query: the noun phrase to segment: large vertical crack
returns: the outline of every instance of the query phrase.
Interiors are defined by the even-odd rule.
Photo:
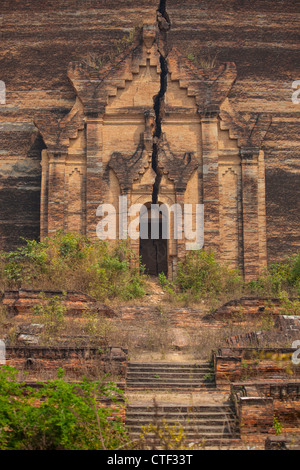
[[[159,151],[159,147],[162,131],[161,127],[163,110],[164,99],[167,88],[167,84],[168,66],[166,57],[167,55],[167,33],[170,28],[170,20],[166,10],[166,0],[160,0],[159,6],[157,12],[157,22],[159,43],[158,44],[158,49],[160,56],[161,76],[160,85],[160,89],[154,100],[155,125],[152,160],[152,167],[156,175],[155,181],[153,185],[152,200],[153,205],[158,203],[158,196],[162,175],[161,171],[158,164]],[[163,47],[159,47],[161,43]]]
[[[162,17],[165,21],[166,25],[162,28],[162,26],[163,25],[159,24],[158,25],[161,30],[164,28],[166,31],[170,29],[170,24],[171,24],[169,16],[166,8],[167,0],[160,0],[159,6],[157,11],[158,23],[160,23],[160,19],[161,15]]]
[[[164,98],[166,92],[167,86],[167,75],[168,71],[166,59],[162,55],[160,56],[161,70],[161,85],[160,90],[154,101],[154,108],[156,120],[154,121],[156,122],[154,134],[154,138],[152,158],[152,167],[156,175],[155,181],[153,186],[152,201],[153,205],[157,203],[159,189],[162,175],[158,163],[159,151],[159,147],[162,131],[161,125],[162,119],[163,108]]]

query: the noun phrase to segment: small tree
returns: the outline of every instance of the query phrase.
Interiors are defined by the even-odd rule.
[[[69,383],[64,380],[64,370],[59,370],[57,379],[41,384],[38,390],[34,389],[16,381],[17,370],[4,365],[0,370],[0,450],[108,450],[117,448],[127,443],[127,436],[121,419],[116,416],[116,409],[99,406],[99,399],[105,397],[118,403],[118,395],[122,393],[114,384],[103,381],[89,381],[85,379],[77,384]]]

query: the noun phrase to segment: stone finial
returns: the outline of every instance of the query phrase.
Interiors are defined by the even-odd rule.
[[[143,43],[148,51],[149,50],[152,48],[152,47],[155,41],[156,35],[156,26],[153,24],[144,24],[143,27]]]

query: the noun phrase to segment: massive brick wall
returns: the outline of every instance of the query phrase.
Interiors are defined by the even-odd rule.
[[[67,63],[80,59],[90,52],[100,54],[109,48],[113,40],[119,38],[146,19],[153,19],[159,0],[141,0],[137,4],[123,0],[46,0],[42,2],[31,0],[20,2],[16,0],[2,0],[0,10],[1,39],[0,50],[0,79],[5,81],[7,88],[7,104],[0,107],[0,248],[8,248],[17,244],[21,235],[27,237],[38,237],[40,204],[40,154],[44,144],[33,124],[33,117],[39,110],[54,109],[64,116],[74,104],[75,95],[67,77]],[[189,0],[188,4],[179,0],[167,0],[166,5],[172,26],[168,34],[170,44],[175,46],[184,53],[202,52],[204,57],[217,55],[220,62],[232,61],[236,63],[238,76],[228,98],[240,112],[266,112],[272,114],[272,123],[264,142],[266,172],[268,260],[273,261],[299,248],[299,212],[296,207],[299,200],[299,168],[297,160],[299,152],[299,136],[298,127],[300,106],[292,103],[292,82],[300,78],[300,70],[297,61],[297,38],[299,27],[299,2],[295,0],[287,2],[279,0],[255,0],[249,3],[242,0]]]
[[[272,123],[263,145],[265,153],[268,261],[272,262],[281,258],[283,254],[294,252],[300,247],[299,230],[299,157],[300,141],[299,126],[300,106],[292,103],[292,82],[300,79],[299,45],[300,5],[297,0],[254,0],[250,2],[243,0],[189,0],[188,5],[180,0],[167,1],[168,13],[172,22],[172,27],[169,33],[170,42],[184,50],[196,53],[203,52],[204,57],[216,57],[222,62],[229,60],[235,62],[237,69],[237,78],[230,94],[230,101],[242,112],[266,112],[272,115]]]
[[[41,170],[40,165],[41,151],[45,146],[39,136],[33,122],[33,116],[43,109],[55,109],[64,116],[74,104],[75,94],[67,77],[68,63],[86,57],[88,53],[100,55],[109,49],[113,41],[121,38],[148,17],[154,18],[157,5],[156,0],[140,0],[138,6],[125,0],[46,0],[42,2],[35,0],[22,1],[14,0],[2,0],[0,7],[0,80],[5,81],[7,93],[6,105],[0,105],[0,248],[8,249],[17,245],[20,241],[20,236],[31,238],[39,236],[40,226],[40,200]]]

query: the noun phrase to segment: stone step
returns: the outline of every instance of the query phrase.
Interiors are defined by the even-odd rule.
[[[199,422],[203,420],[206,421],[235,421],[235,417],[231,410],[227,411],[224,410],[218,411],[200,410],[202,411],[186,410],[176,410],[168,411],[140,410],[126,410],[126,419],[134,420],[141,420],[150,421],[156,419],[169,421],[174,420],[188,421]]]
[[[173,389],[177,388],[178,389],[186,387],[199,388],[203,389],[204,388],[216,388],[215,383],[211,382],[195,381],[197,380],[191,381],[179,381],[175,379],[166,380],[155,379],[151,380],[132,380],[127,381],[126,388],[128,390],[134,388],[139,390],[143,389],[147,390],[148,388],[165,387],[169,389]]]
[[[127,412],[147,412],[154,413],[152,412],[167,413],[171,413],[173,412],[178,413],[182,412],[189,413],[220,413],[229,414],[233,413],[232,409],[232,405],[229,403],[223,403],[219,405],[213,404],[197,405],[173,404],[159,405],[154,408],[153,404],[149,405],[129,404],[126,409]]]
[[[210,382],[213,380],[209,380],[206,375],[186,374],[187,375],[177,374],[148,374],[144,375],[138,374],[131,374],[126,376],[126,380],[127,384],[129,381],[134,382],[150,382],[160,380],[175,382],[180,379],[180,382]]]
[[[159,418],[155,417],[143,418],[138,419],[130,416],[126,417],[126,426],[130,428],[138,426],[139,428],[144,425],[151,424],[160,423],[165,422],[172,426],[177,425],[182,425],[184,428],[186,430],[190,428],[195,430],[205,428],[211,426],[222,429],[229,429],[232,431],[235,427],[236,423],[234,419],[214,419],[210,418],[204,419],[194,419],[190,417],[179,417],[177,416],[172,419],[169,417],[163,417]]]
[[[184,410],[162,411],[148,410],[144,409],[139,411],[133,410],[126,410],[127,415],[138,419],[152,419],[153,417],[164,418],[169,419],[178,417],[178,418],[182,417],[190,419],[231,419],[233,415],[232,416],[231,410],[227,411],[224,410],[218,411],[200,410],[202,411],[188,410]]]
[[[226,437],[212,436],[207,438],[206,436],[202,437],[195,436],[197,437],[189,436],[184,440],[185,444],[184,444],[187,449],[195,445],[198,450],[226,450],[243,448],[241,439],[233,437]],[[148,438],[145,443],[148,449],[159,449],[160,443],[158,440]],[[133,434],[132,436],[132,440],[139,442],[141,437],[138,433],[137,435]]]
[[[182,363],[173,363],[167,362],[153,363],[145,362],[141,363],[137,362],[130,362],[128,365],[126,383],[127,390],[159,389],[162,390],[200,390],[204,388],[215,388],[214,375],[213,370],[210,363],[206,361],[197,363],[186,362]]]
[[[202,444],[206,446],[238,445],[240,443],[236,417],[233,412],[231,403],[224,403],[219,405],[211,404],[191,406],[184,404],[178,405],[174,404],[153,406],[141,405],[136,404],[127,405],[125,422],[132,439],[141,439],[142,427],[149,424],[162,424],[164,420],[171,427],[178,425],[182,427],[186,442],[192,442]],[[154,433],[151,432],[146,434],[145,439],[147,445],[159,444]]]
[[[233,445],[237,445],[242,443],[238,435],[232,434],[225,434],[216,432],[214,433],[191,433],[185,434],[184,440],[190,442],[207,444],[210,446]],[[159,444],[159,441],[155,437],[154,433],[147,433],[146,441],[148,445],[155,444]],[[142,437],[140,432],[130,432],[130,438],[134,440],[138,440]]]
[[[208,365],[198,366],[191,366],[185,365],[187,366],[166,365],[160,365],[158,368],[156,365],[152,364],[153,365],[134,366],[128,365],[128,369],[132,371],[139,370],[146,370],[144,371],[150,370],[148,371],[156,370],[177,371],[190,371],[190,370],[202,372],[200,371],[212,371],[213,367]]]
[[[147,368],[154,369],[156,370],[161,368],[166,369],[197,369],[201,370],[203,369],[207,369],[211,370],[212,366],[211,364],[207,362],[199,363],[166,363],[168,362],[162,363],[143,363],[135,362],[137,363],[129,362],[128,364],[128,368],[131,369],[143,369]]]
[[[222,436],[226,435],[226,437],[233,435],[233,430],[222,426],[212,425],[206,425],[198,426],[186,425],[182,426],[183,432],[185,436],[192,435],[198,436],[197,435],[201,436],[206,435]],[[127,422],[126,425],[128,427],[130,434],[133,432],[137,433],[141,432],[141,426],[137,425],[127,425]],[[175,425],[172,423],[168,423],[171,428]]]
[[[137,382],[141,381],[146,382],[151,382],[155,380],[162,380],[167,381],[171,380],[181,382],[189,381],[206,382],[214,382],[215,378],[215,375],[197,374],[156,374],[150,373],[152,374],[127,374],[126,381]]]
[[[153,370],[131,370],[127,371],[127,377],[134,377],[138,376],[149,377],[163,376],[167,377],[187,377],[185,378],[194,377],[199,377],[212,376],[216,375],[211,371],[207,370],[200,371],[196,370],[182,370],[184,371],[176,370],[173,371],[160,369],[160,370],[155,369]]]
[[[132,439],[140,439],[143,425],[156,424],[165,422],[172,427],[177,425],[182,427],[186,441],[200,443],[207,442],[211,446],[228,445],[229,442],[238,442],[237,422],[230,403],[223,403],[219,405],[211,404],[192,406],[183,404],[158,405],[158,406],[138,404],[127,405],[125,422]],[[129,363],[126,381],[126,390],[131,391],[160,390],[183,392],[192,391],[198,392],[207,390],[212,391],[216,388],[214,371],[210,362],[194,363]],[[152,433],[147,433],[146,443],[155,442],[156,436]]]
[[[126,390],[140,390],[157,389],[174,390],[172,391],[179,390],[201,390],[213,388],[216,388],[216,385],[213,383],[190,382],[192,383],[184,382],[173,382],[175,383],[160,381],[155,382],[151,381],[152,382],[130,382],[126,384]]]

